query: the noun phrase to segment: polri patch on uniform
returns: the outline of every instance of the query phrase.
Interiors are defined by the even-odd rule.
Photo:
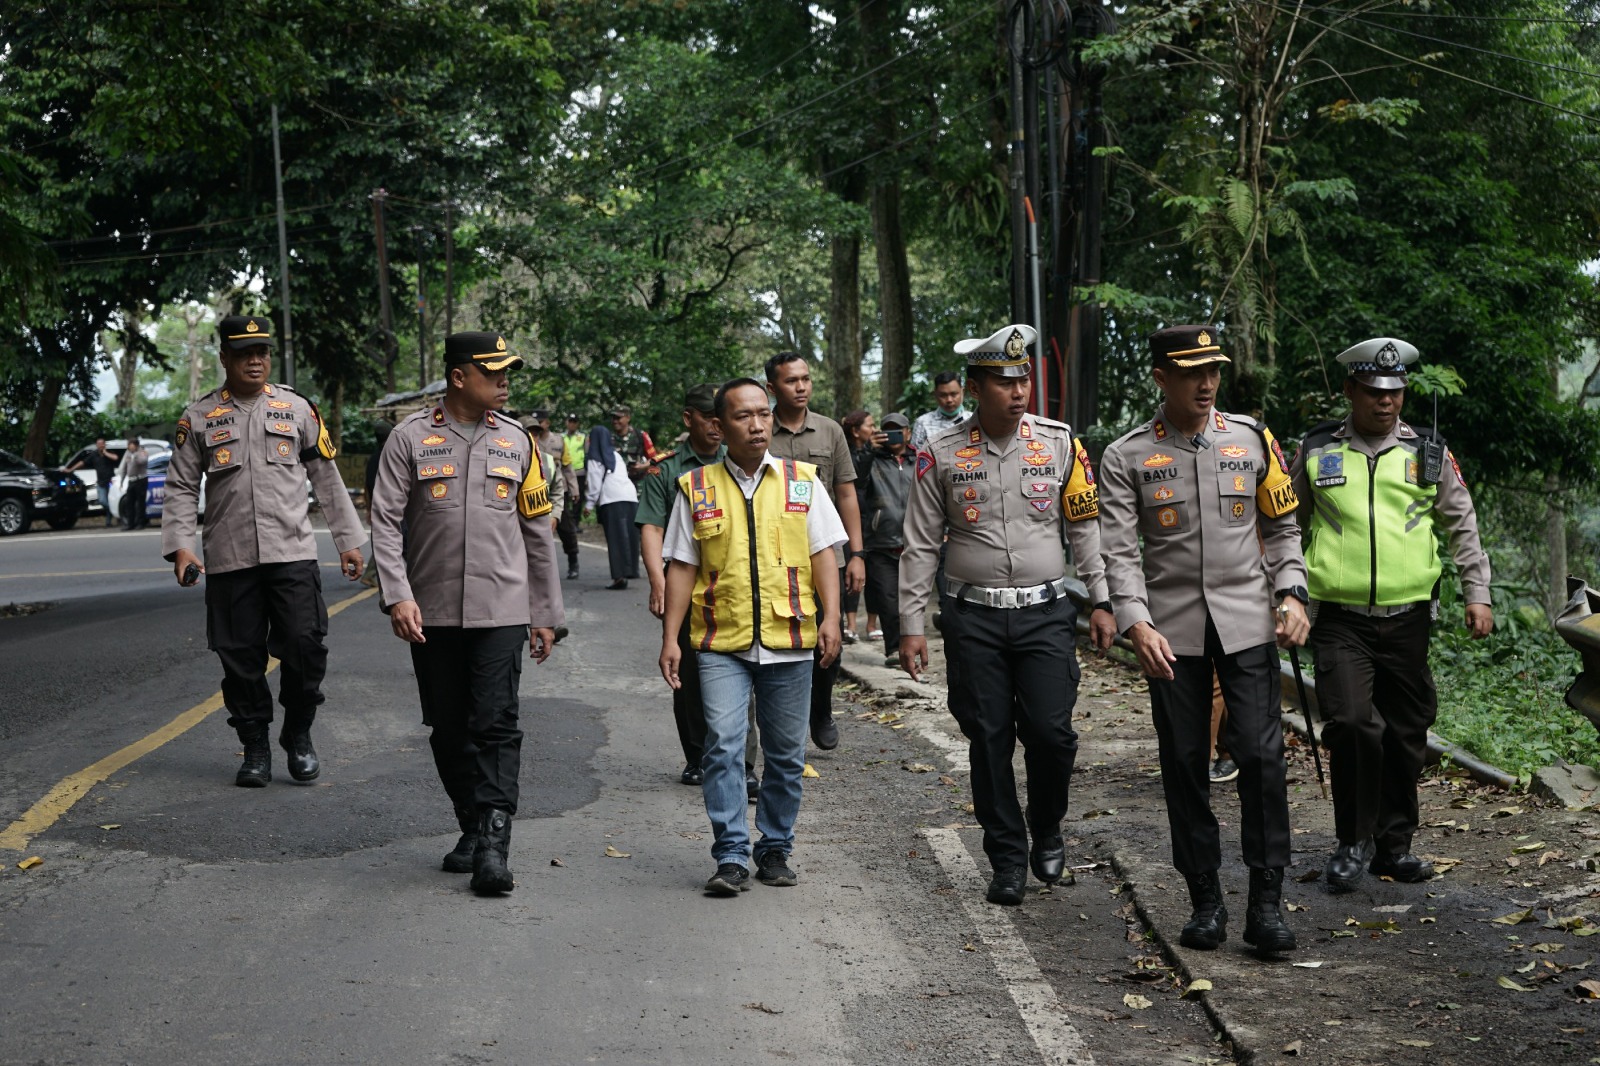
[[[271,400],[268,403],[269,408],[280,410],[287,410],[292,409],[293,405],[291,401]]]
[[[493,443],[497,446],[503,448],[509,448],[513,446],[511,441],[502,437],[495,437]]]
[[[1143,467],[1151,468],[1164,467],[1169,465],[1175,461],[1174,457],[1163,453],[1157,452],[1147,457],[1142,463]]]
[[[1232,503],[1230,511],[1232,519],[1236,522],[1242,521],[1246,513],[1246,504],[1241,500],[1237,500]]]
[[[1229,458],[1237,459],[1248,455],[1248,448],[1237,445],[1226,445],[1219,448],[1220,454]]]
[[[976,523],[982,515],[978,507],[969,505],[963,511],[963,516],[968,523]]]
[[[230,465],[232,457],[231,450],[227,448],[220,448],[215,453],[215,461],[219,466]]]
[[[962,499],[969,501],[974,501],[978,499],[978,490],[973,487],[967,487],[962,494]]]
[[[1175,494],[1173,490],[1169,487],[1163,485],[1153,493],[1153,499],[1159,502],[1164,502],[1171,499]]]
[[[510,490],[508,485],[503,482],[495,484],[495,494],[498,499],[508,499]]]
[[[216,418],[229,413],[234,409],[222,406],[219,405],[203,416],[208,419]]]
[[[505,465],[501,465],[491,469],[490,473],[496,475],[514,479],[518,476],[518,471]]]
[[[1243,492],[1247,491],[1244,477],[1236,474],[1233,479],[1233,490],[1236,492]]]
[[[1414,485],[1420,485],[1420,468],[1419,461],[1415,458],[1407,459],[1405,476],[1408,483]]]
[[[1045,442],[1036,440],[1030,440],[1025,444],[1026,449],[1031,452],[1040,452],[1045,450],[1049,447]]]
[[[441,468],[442,477],[451,477],[455,476],[456,468],[454,464],[443,464]]]
[[[187,441],[191,426],[187,417],[180,419],[177,424],[176,435],[176,440],[177,446],[181,448]]]
[[[1446,455],[1454,472],[1459,484],[1464,488],[1466,487],[1465,480],[1460,467],[1452,451],[1447,450]]]
[[[430,494],[433,499],[442,499],[446,497],[448,490],[447,482],[437,481],[430,486]]]
[[[1053,461],[1053,454],[1049,452],[1043,452],[1021,456],[1023,462],[1032,466],[1037,467],[1043,466]]]
[[[279,440],[276,445],[276,449],[278,456],[286,458],[290,456],[292,449],[288,440]]]
[[[1053,501],[1050,499],[1033,499],[1028,501],[1036,511],[1043,513],[1050,511]]]
[[[443,435],[431,434],[422,439],[421,444],[424,446],[436,446],[446,443],[446,439]]]
[[[965,446],[955,451],[955,456],[963,459],[972,458],[981,454],[981,448],[974,446]]]
[[[1343,474],[1343,454],[1334,453],[1321,455],[1318,460],[1317,477],[1322,478],[1336,477]]]
[[[968,472],[978,469],[984,465],[982,460],[976,459],[966,459],[953,464],[957,469]]]
[[[916,455],[916,467],[915,471],[916,477],[919,480],[930,470],[934,467],[935,461],[932,455],[925,451],[919,450]]]
[[[1170,529],[1179,525],[1180,517],[1175,507],[1162,507],[1157,513],[1157,522],[1161,527]]]

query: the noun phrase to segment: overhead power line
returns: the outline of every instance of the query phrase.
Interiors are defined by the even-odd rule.
[[[1528,65],[1600,80],[1600,72],[1564,66],[1445,39],[1398,27],[1385,26],[1372,22],[1361,16],[1352,14],[1346,19],[1386,32],[1399,34],[1452,48],[1460,49]]]

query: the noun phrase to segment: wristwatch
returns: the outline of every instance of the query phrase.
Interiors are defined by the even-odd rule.
[[[1278,590],[1275,594],[1280,603],[1286,597],[1291,596],[1300,601],[1302,605],[1309,605],[1309,594],[1306,588],[1297,585]]]
[[[1113,612],[1113,607],[1111,601],[1100,601],[1092,605],[1092,610],[1096,611],[1101,610],[1109,612]]]

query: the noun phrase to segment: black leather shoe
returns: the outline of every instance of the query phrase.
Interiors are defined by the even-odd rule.
[[[1249,899],[1243,940],[1263,955],[1295,950],[1297,946],[1295,936],[1286,923],[1281,912],[1281,893],[1283,874],[1282,869],[1251,869]]]
[[[1026,880],[1026,867],[1018,866],[996,870],[985,894],[988,902],[1003,906],[1016,906],[1022,903]]]
[[[699,786],[703,784],[704,778],[703,772],[699,765],[690,763],[685,766],[680,776],[680,783],[692,786]]]
[[[1352,892],[1361,880],[1374,853],[1372,842],[1369,838],[1356,843],[1340,843],[1325,865],[1324,880],[1329,891],[1338,894]]]
[[[502,810],[492,809],[482,813],[479,825],[479,835],[473,858],[473,874],[470,884],[471,890],[482,895],[508,893],[514,889],[514,878],[507,864],[511,831],[511,819],[509,813]]]
[[[568,580],[574,580],[579,578],[579,568],[576,559],[574,558],[569,563],[566,576]]]
[[[446,854],[440,866],[445,872],[460,873],[472,873],[474,868],[474,858],[479,832],[479,820],[474,810],[468,807],[456,807],[456,814],[462,834],[452,851]]]
[[[1213,950],[1226,941],[1226,924],[1228,919],[1218,873],[1211,871],[1200,875],[1185,875],[1193,908],[1190,920],[1181,931],[1180,942],[1183,946],[1204,950]]]
[[[267,786],[271,780],[271,756],[267,724],[238,727],[238,733],[244,748],[243,761],[237,773],[235,782],[237,786],[257,788]]]
[[[286,731],[280,735],[279,742],[287,754],[286,761],[290,775],[296,782],[307,782],[316,779],[320,773],[320,762],[309,736],[309,726],[296,728],[293,733]]]
[[[825,718],[813,720],[811,724],[811,736],[814,743],[820,750],[832,750],[838,747],[839,741],[839,733],[833,717],[831,713]]]
[[[1035,877],[1046,884],[1052,885],[1062,881],[1064,872],[1065,848],[1063,837],[1058,833],[1050,836],[1036,837],[1030,852],[1030,867]],[[1075,883],[1075,879],[1069,876],[1066,881],[1067,885]]]
[[[1432,864],[1410,853],[1399,855],[1379,853],[1371,860],[1370,869],[1375,876],[1388,877],[1397,882],[1416,883],[1431,879],[1435,872]]]

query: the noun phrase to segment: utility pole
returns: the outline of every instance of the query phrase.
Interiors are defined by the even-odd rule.
[[[418,386],[420,391],[426,389],[428,383],[427,364],[428,336],[426,321],[426,289],[424,235],[423,227],[415,226],[411,228],[415,239],[417,266],[416,312],[417,310],[419,369]]]
[[[444,234],[445,256],[445,335],[449,336],[453,331],[453,305],[454,301],[453,276],[453,203],[447,199],[445,203],[445,229]]]
[[[1008,19],[1005,24],[1010,70],[1012,139],[1010,149],[1009,193],[1011,228],[1011,322],[1024,322],[1029,316],[1029,288],[1027,284],[1026,223],[1027,173],[1026,155],[1028,142],[1024,84],[1028,80],[1021,58],[1025,47],[1026,23],[1020,19]]]
[[[294,356],[289,274],[278,111],[274,101],[271,106],[271,118],[276,194],[277,231],[280,257],[281,295],[283,318],[283,352],[282,363],[285,383],[291,388],[296,387],[296,368]]]
[[[370,196],[373,202],[375,233],[378,263],[378,281],[381,324],[388,390],[391,394],[396,391],[395,368],[398,354],[393,326],[389,287],[389,267],[385,228],[384,204],[387,195],[386,190],[380,187]]]

